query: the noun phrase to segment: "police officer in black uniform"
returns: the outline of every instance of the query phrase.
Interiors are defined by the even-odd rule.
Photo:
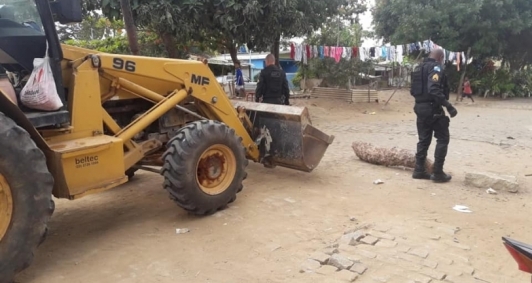
[[[275,65],[275,58],[273,54],[268,54],[266,57],[266,67],[262,70],[260,74],[259,79],[256,90],[255,97],[256,102],[260,102],[261,98],[263,103],[286,105],[289,105],[289,90],[288,83],[285,72],[281,69]]]
[[[441,183],[450,181],[452,177],[443,171],[443,167],[447,153],[450,138],[449,129],[450,118],[445,115],[443,107],[445,107],[450,116],[454,118],[457,114],[457,110],[449,103],[449,93],[450,91],[445,74],[442,71],[442,65],[444,58],[444,54],[442,49],[437,49],[432,51],[427,59],[415,69],[412,75],[411,95],[415,97],[415,102],[414,111],[417,117],[417,126],[419,141],[417,145],[416,162],[416,166],[412,177],[415,179],[429,179],[435,182]],[[426,172],[425,165],[428,149],[431,143],[433,133],[437,140],[434,165],[432,175]]]

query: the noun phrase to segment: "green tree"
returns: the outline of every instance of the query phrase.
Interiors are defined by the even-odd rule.
[[[81,23],[65,25],[60,25],[57,27],[59,36],[62,42],[72,39],[79,40],[90,40],[101,39],[120,35],[125,26],[122,20],[112,21],[98,14],[94,13],[95,14],[86,15]]]
[[[300,64],[300,68],[294,80],[294,84],[298,84],[300,79],[304,78],[320,78],[324,80],[323,84],[335,86],[344,86],[351,83],[353,78],[355,79],[360,78],[360,73],[366,73],[372,69],[372,61],[365,61],[365,62],[355,59],[348,60],[342,59],[338,63],[332,58],[316,59],[310,59],[308,65]],[[368,32],[363,30],[362,26],[357,22],[356,18],[352,21],[345,21],[340,15],[327,20],[321,27],[319,32],[315,32],[311,36],[307,38],[306,43],[311,45],[330,46],[359,46],[363,43],[363,38],[367,37]]]
[[[471,54],[478,58],[494,57],[507,58],[512,69],[518,69],[532,61],[522,61],[530,58],[525,54],[530,53],[526,44],[514,44],[525,39],[529,40],[532,26],[532,1],[527,0],[390,0],[376,0],[376,4],[373,14],[376,34],[385,40],[394,44],[401,44],[429,39],[450,50],[459,51],[465,51],[471,48]]]
[[[255,0],[262,8],[262,13],[258,15],[256,23],[253,27],[253,37],[251,45],[261,48],[269,46],[271,51],[278,60],[279,56],[279,49],[281,38],[286,38],[311,35],[315,31],[319,29],[329,18],[339,16],[346,18],[350,18],[354,15],[362,13],[366,10],[366,0],[330,0],[326,1],[318,0],[294,0],[290,1],[282,0]]]
[[[281,37],[301,36],[306,35],[320,27],[322,23],[330,17],[340,13],[349,14],[356,10],[366,9],[363,0],[332,0],[326,1],[314,0],[168,0],[136,0],[131,3],[132,13],[136,24],[140,27],[153,30],[159,34],[169,48],[175,40],[184,41],[204,42],[212,48],[228,51],[231,55],[232,59],[236,61],[236,54],[237,46],[244,44],[255,50],[271,50],[278,56]],[[120,0],[87,0],[85,7],[87,11],[100,7],[105,15],[112,19],[121,18]],[[172,50],[168,50],[168,54],[172,54]]]

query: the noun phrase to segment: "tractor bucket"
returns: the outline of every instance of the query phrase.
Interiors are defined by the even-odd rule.
[[[236,108],[240,110],[245,110],[248,117],[253,125],[252,134],[252,138],[256,140],[261,140],[263,136],[267,140],[271,137],[269,145],[269,155],[261,153],[261,157],[267,156],[269,165],[274,166],[279,166],[307,172],[311,172],[314,168],[318,166],[328,147],[334,141],[334,136],[330,136],[324,133],[312,126],[307,107],[289,106],[240,101],[232,101]],[[265,135],[266,129],[269,135]]]

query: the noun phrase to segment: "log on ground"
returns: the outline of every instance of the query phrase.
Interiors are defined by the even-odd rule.
[[[371,144],[362,142],[353,142],[352,147],[357,157],[361,160],[372,164],[385,166],[388,167],[400,167],[415,168],[416,159],[414,152],[404,149],[400,149],[395,147],[391,148],[384,148],[376,147]],[[428,173],[432,173],[433,161],[429,159],[427,159],[425,166]]]

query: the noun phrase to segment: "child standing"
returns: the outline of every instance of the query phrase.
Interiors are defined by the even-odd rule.
[[[473,104],[474,102],[474,100],[472,96],[472,91],[469,79],[466,77],[464,82],[463,89],[462,97],[461,97],[460,101],[462,101],[464,97],[466,97],[472,100]]]

